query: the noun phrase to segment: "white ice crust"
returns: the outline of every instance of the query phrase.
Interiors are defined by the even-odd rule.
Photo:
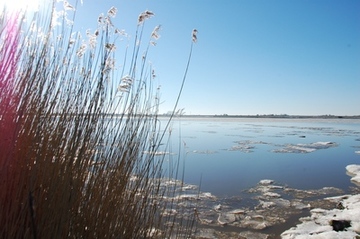
[[[326,200],[335,201],[342,204],[341,208],[337,208],[330,210],[328,210],[317,208],[311,210],[311,216],[299,219],[303,222],[302,223],[285,231],[281,235],[281,239],[332,239],[355,238],[360,234],[360,194],[355,195],[345,195],[332,198],[327,198]],[[351,181],[360,186],[360,165],[353,165],[355,164],[346,166],[347,174],[352,175]],[[331,224],[333,220],[344,221],[350,222],[350,227],[345,228],[345,230],[337,231],[334,230]]]
[[[360,186],[360,165],[351,164],[351,165],[346,166],[347,174],[351,176],[351,181],[357,185]]]

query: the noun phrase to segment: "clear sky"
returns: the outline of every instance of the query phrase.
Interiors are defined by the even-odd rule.
[[[106,11],[112,6],[117,7],[118,13],[114,23],[119,28],[124,29],[130,34],[134,34],[138,15],[145,10],[152,10],[156,16],[145,23],[150,32],[158,24],[162,25],[161,36],[156,47],[152,48],[149,57],[156,70],[157,78],[162,87],[162,100],[161,111],[166,112],[172,109],[178,93],[188,57],[191,41],[192,28],[198,29],[198,42],[194,45],[192,60],[179,105],[188,114],[271,114],[316,115],[330,114],[337,115],[360,115],[360,0],[354,0],[201,0],[83,0],[83,6],[78,6],[77,20],[84,29],[95,28],[98,14]]]

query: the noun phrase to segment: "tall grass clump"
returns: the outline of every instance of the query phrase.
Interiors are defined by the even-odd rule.
[[[165,136],[166,127],[161,127],[158,116],[159,104],[159,90],[155,85],[154,72],[147,59],[150,48],[159,35],[159,27],[155,27],[148,41],[143,42],[145,21],[154,15],[150,10],[139,15],[132,47],[126,47],[120,52],[119,38],[126,38],[125,33],[112,24],[117,11],[115,7],[98,17],[95,30],[89,30],[84,34],[74,31],[76,9],[66,1],[59,7],[58,1],[52,1],[49,8],[41,9],[30,17],[28,13],[9,13],[3,8],[0,18],[0,210],[0,238],[155,238],[188,237],[192,231],[193,219],[191,215],[185,220],[178,220],[177,216],[164,213],[170,208],[178,208],[175,194],[176,188],[164,186],[178,170],[163,166],[167,156],[157,156]],[[188,69],[187,63],[183,84]]]

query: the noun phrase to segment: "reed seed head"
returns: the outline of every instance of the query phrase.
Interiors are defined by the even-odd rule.
[[[147,10],[143,12],[139,15],[138,20],[138,25],[140,25],[146,20],[154,16],[155,14],[152,12],[148,10]]]
[[[76,11],[76,10],[68,1],[64,0],[63,2],[63,6],[65,11],[70,11],[68,10],[72,11]]]
[[[197,41],[197,36],[198,30],[197,29],[193,29],[192,34],[192,40],[195,44]]]
[[[160,37],[159,32],[161,28],[161,25],[159,25],[155,27],[151,34],[152,35],[150,36],[156,40],[158,40]]]
[[[107,50],[111,52],[116,50],[116,48],[115,44],[108,43],[107,42],[105,46]]]
[[[113,6],[114,7],[111,7],[108,11],[108,15],[109,17],[113,17],[114,18],[116,16],[117,12],[117,8]]]

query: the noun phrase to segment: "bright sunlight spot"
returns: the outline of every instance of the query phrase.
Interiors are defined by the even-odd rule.
[[[0,0],[0,10],[5,8],[10,11],[37,11],[39,7],[40,1],[41,0]]]

